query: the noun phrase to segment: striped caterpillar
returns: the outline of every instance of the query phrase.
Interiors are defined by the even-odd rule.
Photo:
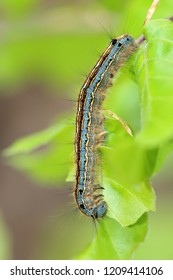
[[[107,205],[103,198],[103,194],[100,192],[104,189],[100,184],[99,179],[97,174],[98,164],[100,156],[98,150],[98,145],[104,143],[105,133],[103,123],[104,117],[100,110],[105,97],[107,89],[112,85],[112,80],[121,66],[137,48],[135,41],[130,35],[123,35],[119,37],[112,39],[110,43],[86,79],[80,91],[78,102],[76,121],[75,151],[76,157],[76,178],[75,197],[79,210],[86,215],[95,219],[103,217],[107,211]]]

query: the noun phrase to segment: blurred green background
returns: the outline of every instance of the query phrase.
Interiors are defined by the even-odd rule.
[[[136,38],[142,33],[142,26],[148,9],[152,1],[147,0],[91,0],[0,0],[0,102],[1,150],[7,147],[15,140],[19,138],[46,128],[61,115],[66,119],[75,112],[77,96],[86,74],[90,71],[93,66],[112,36],[128,33]],[[92,222],[79,214],[73,205],[73,198],[70,193],[72,188],[67,188],[65,182],[60,188],[56,189],[56,183],[48,184],[42,188],[42,184],[8,166],[2,158],[1,160],[0,179],[0,259],[58,259],[71,258],[82,250],[88,244],[95,234],[95,229]],[[157,198],[157,212],[149,215],[149,230],[145,242],[139,246],[134,255],[134,259],[173,259],[173,243],[172,239],[173,227],[173,203],[172,176],[173,156],[171,155],[167,160],[161,173],[152,179]],[[155,13],[153,18],[164,18],[173,15],[173,4],[172,0],[161,1]],[[73,143],[68,143],[73,149]]]

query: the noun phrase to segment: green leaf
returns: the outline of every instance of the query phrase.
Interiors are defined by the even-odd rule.
[[[136,141],[136,137],[131,137],[119,123],[115,120],[110,122],[109,119],[109,126],[111,127],[112,131],[107,126],[109,133],[107,137],[107,145],[100,148],[101,152],[102,152],[104,169],[106,176],[112,178],[120,183],[125,184],[123,183],[131,185],[142,182],[148,178],[153,174],[155,165],[157,160],[158,148],[152,148],[154,149],[144,147],[138,142]]]
[[[165,162],[165,161],[170,153],[173,151],[173,141],[169,141],[169,142],[163,145],[161,145],[158,151],[157,158],[157,160],[156,160],[154,168],[153,173],[154,174],[158,172],[159,172],[159,171]]]
[[[104,108],[110,110],[122,118],[131,128],[133,132],[137,132],[140,128],[140,107],[138,93],[138,89],[137,84],[132,80],[132,76],[134,80],[134,78],[129,71],[122,71],[120,77],[116,80],[115,81],[112,88],[108,92],[106,99],[103,104]],[[116,124],[116,133],[115,130],[114,131],[117,135],[117,129],[118,123],[117,121],[113,121],[109,124],[106,120],[105,124],[105,128],[109,131],[112,131]],[[123,131],[121,126],[121,133]],[[125,68],[122,70],[126,70]]]
[[[129,259],[137,245],[144,240],[147,230],[147,216],[143,215],[134,225],[127,227],[122,227],[119,223],[112,219],[107,217],[95,224],[98,228],[96,237],[92,243],[77,259],[95,259],[99,260],[101,259],[105,260],[112,259],[116,260],[121,259]]]
[[[121,185],[113,180],[106,178],[104,184],[104,194],[105,200],[108,205],[108,211],[107,216],[117,220],[122,226],[128,226],[133,224],[146,212],[155,210],[155,198],[154,191],[149,182],[141,182],[140,184],[130,185],[132,186],[126,185]]]
[[[19,169],[25,172],[35,180],[40,182],[43,184],[53,184],[61,182],[64,182],[70,168],[71,164],[74,160],[73,153],[73,126],[61,122],[45,130],[23,138],[18,140],[2,153],[8,158],[9,163]]]
[[[157,21],[152,21],[145,27],[145,35],[148,41],[138,54],[136,60],[136,74],[138,81],[140,92],[140,96],[142,112],[142,128],[137,137],[137,140],[144,145],[150,147],[156,146],[164,143],[173,137],[173,120],[172,116],[173,100],[172,87],[173,89],[173,61],[173,23],[167,20],[155,20]]]
[[[64,123],[60,123],[57,125],[52,126],[42,131],[35,133],[31,135],[27,136],[15,141],[11,146],[3,151],[3,154],[6,156],[12,156],[23,153],[29,153],[35,150],[48,144],[56,137],[58,137],[58,135],[64,131],[69,127],[63,122]]]

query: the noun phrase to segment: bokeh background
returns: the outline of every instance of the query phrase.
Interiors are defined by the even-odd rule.
[[[146,0],[55,0],[0,0],[0,146],[1,152],[19,138],[36,132],[46,128],[58,118],[67,118],[75,113],[77,96],[84,79],[84,75],[88,73],[113,35],[117,36],[125,32],[137,37],[141,34],[143,22],[148,9],[152,1]],[[7,161],[1,156],[0,177],[0,259],[58,259],[71,258],[81,251],[95,235],[95,228],[91,221],[80,215],[73,205],[72,189],[70,184],[64,183],[58,189],[56,183],[47,184],[43,185],[26,174],[18,171],[8,165]],[[173,259],[173,202],[172,176],[173,155],[170,155],[160,173],[152,179],[157,198],[157,212],[149,215],[149,230],[145,242],[139,246],[134,255],[134,259]],[[173,15],[173,4],[172,0],[161,1],[155,13],[154,18],[163,18]]]

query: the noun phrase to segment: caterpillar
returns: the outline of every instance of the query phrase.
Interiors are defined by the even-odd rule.
[[[132,37],[128,35],[124,35],[112,39],[110,43],[86,79],[79,93],[76,120],[75,148],[76,162],[76,176],[75,197],[78,207],[82,213],[94,219],[102,218],[106,214],[108,207],[105,201],[102,193],[103,187],[100,185],[98,173],[98,164],[100,157],[98,149],[99,144],[104,143],[105,137],[104,124],[103,126],[104,117],[101,111],[101,107],[106,95],[107,90],[112,84],[112,80],[119,69],[129,57],[136,49],[137,45]]]

